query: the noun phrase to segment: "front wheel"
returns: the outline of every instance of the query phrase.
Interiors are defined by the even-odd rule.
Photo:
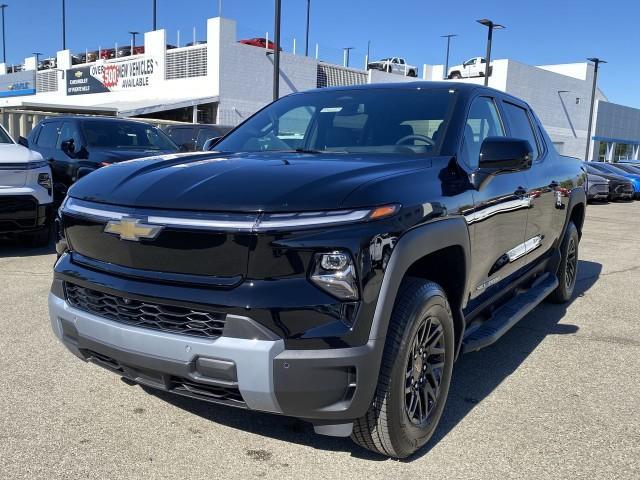
[[[354,423],[352,439],[363,447],[386,456],[405,458],[427,443],[436,429],[445,405],[451,379],[454,356],[454,331],[452,315],[445,293],[438,284],[420,279],[411,278],[404,281],[400,289],[389,326],[376,392],[368,412]]]
[[[577,278],[578,266],[578,258],[579,236],[576,226],[571,220],[567,226],[564,238],[561,247],[561,259],[557,274],[559,284],[557,288],[550,294],[549,299],[554,303],[564,303],[570,300],[574,291]]]

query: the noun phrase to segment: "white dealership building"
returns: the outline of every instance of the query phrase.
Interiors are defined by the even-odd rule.
[[[67,113],[78,113],[150,118],[168,121],[214,123],[236,125],[272,100],[273,55],[271,51],[237,42],[236,21],[213,17],[207,21],[206,42],[179,48],[169,48],[165,29],[144,33],[144,51],[136,55],[78,64],[69,50],[57,52],[56,69],[37,70],[35,57],[25,59],[23,72],[9,73],[6,65],[0,64],[0,118],[14,136],[25,135],[45,116]],[[592,157],[601,159],[638,158],[640,153],[640,110],[609,102],[603,92],[597,90],[593,129],[587,134],[594,66],[588,63],[531,66],[512,60],[494,60],[489,85],[524,99],[532,105],[561,154],[584,158],[587,138],[592,142]],[[343,67],[291,52],[281,54],[280,95],[321,87],[383,82],[401,82],[415,80],[401,75]],[[426,80],[442,80],[443,65],[424,65],[420,76]],[[461,81],[482,83],[483,79],[475,78]]]

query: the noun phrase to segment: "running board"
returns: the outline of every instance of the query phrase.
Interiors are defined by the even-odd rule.
[[[505,304],[497,309],[491,318],[483,323],[480,327],[473,331],[463,339],[462,352],[466,353],[479,350],[492,344],[499,339],[520,320],[547,297],[559,284],[557,277],[551,273],[547,273],[535,281],[530,289],[525,292],[518,294]]]

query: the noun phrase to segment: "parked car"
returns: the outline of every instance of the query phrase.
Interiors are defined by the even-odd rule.
[[[234,128],[229,126],[202,124],[177,124],[168,126],[164,129],[168,136],[180,147],[185,151],[202,151],[205,143],[209,139],[222,137]]]
[[[50,167],[40,154],[14,142],[6,130],[0,124],[0,236],[20,236],[33,246],[42,246],[48,244],[50,239],[52,212],[52,177]]]
[[[588,174],[593,175],[597,175],[609,181],[609,201],[632,200],[634,195],[634,191],[633,184],[629,180],[622,176],[605,172],[592,166],[592,162],[585,162],[584,164]]]
[[[410,65],[401,57],[391,57],[368,63],[367,69],[372,69],[414,77],[417,77],[418,69],[416,66]]]
[[[267,38],[252,38],[250,39],[242,39],[237,42],[247,45],[271,49],[271,50],[275,49],[275,43],[270,40],[269,39],[267,48]],[[282,51],[282,48],[279,49]]]
[[[633,198],[640,198],[640,174],[634,173],[630,173],[614,164],[602,162],[589,162],[589,165],[603,173],[607,173],[621,176],[625,178],[630,181],[633,187]]]
[[[76,180],[101,167],[126,160],[177,152],[179,147],[161,130],[147,123],[117,118],[78,116],[61,116],[42,120],[23,142],[28,147],[38,152],[51,163],[53,174],[55,201],[59,205],[69,188]]]
[[[123,46],[118,48],[117,58],[123,57],[130,56],[132,55],[132,49],[130,45],[125,45]],[[144,46],[135,46],[133,49],[133,55],[135,55],[144,54]]]
[[[475,57],[466,61],[460,65],[456,65],[450,68],[447,74],[447,78],[452,79],[456,79],[477,77],[481,77],[485,75],[486,59],[482,57]]]
[[[587,201],[604,201],[608,200],[609,196],[609,187],[610,181],[603,177],[599,175],[591,174],[587,174],[587,183],[588,187],[587,194]]]
[[[636,164],[623,162],[620,162],[613,164],[615,167],[620,169],[630,174],[636,175],[640,175],[640,164]]]
[[[579,245],[585,213],[585,175],[580,160],[559,156],[538,118],[526,103],[506,93],[476,85],[445,82],[419,82],[320,89],[285,96],[245,121],[215,145],[217,151],[120,163],[95,172],[74,185],[59,212],[62,231],[49,301],[52,329],[65,346],[81,359],[95,363],[133,382],[206,401],[306,419],[323,435],[350,436],[361,446],[389,457],[407,457],[425,444],[433,434],[444,411],[454,362],[460,353],[476,351],[495,342],[545,298],[561,303],[572,299],[577,278]]]

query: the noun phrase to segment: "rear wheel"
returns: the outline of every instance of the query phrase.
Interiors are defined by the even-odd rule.
[[[454,355],[454,334],[453,321],[446,295],[438,284],[420,279],[406,279],[401,287],[390,323],[376,391],[373,402],[368,412],[354,423],[352,439],[363,447],[383,455],[399,458],[407,457],[425,444],[433,435],[442,414],[448,393],[451,378]]]
[[[561,247],[561,259],[557,274],[559,284],[557,288],[550,294],[549,299],[555,303],[564,303],[571,299],[574,291],[577,278],[578,264],[579,234],[576,227],[572,221],[569,221]]]

